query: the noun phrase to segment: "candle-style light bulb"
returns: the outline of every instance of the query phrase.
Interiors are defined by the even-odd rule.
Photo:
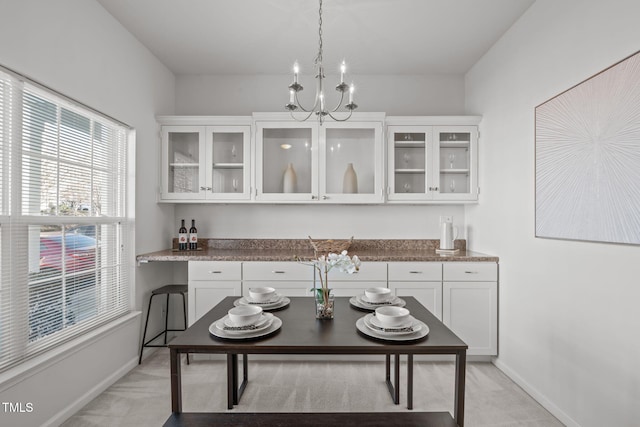
[[[293,89],[291,89],[290,92],[290,99],[289,101],[292,105],[294,102],[294,95],[295,93]]]
[[[320,110],[321,112],[324,111],[324,94],[322,93],[321,92],[319,96],[320,104]]]
[[[298,83],[298,81],[299,65],[297,61],[296,61],[293,66],[294,76],[294,83]]]
[[[350,104],[353,103],[353,96],[355,88],[353,84],[352,83],[349,89],[349,102]]]
[[[344,81],[344,76],[346,69],[346,65],[344,60],[343,59],[341,66],[341,75],[340,82],[343,83]]]

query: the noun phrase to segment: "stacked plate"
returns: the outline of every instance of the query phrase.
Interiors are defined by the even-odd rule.
[[[264,313],[261,307],[253,306],[237,306],[230,310],[227,315],[211,324],[209,328],[210,333],[220,338],[237,339],[241,339],[254,338],[267,335],[279,329],[282,325],[282,320],[270,313]]]
[[[248,295],[242,297],[234,302],[234,306],[257,306],[262,307],[262,309],[266,311],[279,309],[285,307],[290,303],[290,299],[280,295],[271,287],[258,287],[249,289]]]
[[[425,337],[429,333],[429,329],[427,325],[411,316],[408,309],[397,307],[379,307],[375,313],[371,313],[361,318],[355,323],[358,330],[366,335],[376,338],[387,340],[398,341],[415,340]]]
[[[407,304],[403,299],[391,294],[391,290],[388,288],[377,287],[379,288],[369,288],[365,290],[363,294],[354,296],[350,300],[350,304],[360,309],[374,311],[377,307],[390,306],[403,307]]]

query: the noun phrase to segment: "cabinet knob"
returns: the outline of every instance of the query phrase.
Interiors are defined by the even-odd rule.
[[[465,274],[478,274],[478,271],[465,271]]]
[[[209,271],[210,274],[218,274],[222,273],[222,271]]]
[[[325,195],[323,195],[322,198],[323,200],[327,200],[329,197]]]
[[[203,186],[200,186],[200,190],[207,190],[207,188]]]
[[[313,195],[311,197],[312,201],[313,200],[317,199],[317,196]]]
[[[409,271],[410,274],[422,274],[422,272],[420,271]]]
[[[281,271],[275,270],[277,271],[272,271],[272,273],[277,274],[284,274],[285,272],[286,271]]]

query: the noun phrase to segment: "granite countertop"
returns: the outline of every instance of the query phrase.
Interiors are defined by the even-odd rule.
[[[178,251],[174,249],[168,249],[136,256],[137,262],[164,261],[294,261],[296,256],[306,260],[314,259],[314,252],[308,239],[198,239],[198,251]],[[379,240],[353,240],[349,249],[349,255],[356,255],[364,262],[406,261],[429,262],[447,261],[460,262],[499,262],[499,257],[466,250],[466,240],[455,240],[454,247],[460,251],[455,254],[441,254],[434,252],[439,246],[439,240],[377,239]],[[174,246],[178,245],[174,240]]]

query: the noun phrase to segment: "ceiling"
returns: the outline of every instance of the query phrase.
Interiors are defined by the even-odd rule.
[[[310,74],[318,46],[318,0],[97,0],[101,5],[175,74],[285,74],[291,72],[293,61],[298,60],[303,74]],[[347,73],[364,74],[464,74],[536,0],[324,0],[323,5],[323,27],[324,65],[328,74],[335,66],[335,74],[343,58],[347,63]]]

